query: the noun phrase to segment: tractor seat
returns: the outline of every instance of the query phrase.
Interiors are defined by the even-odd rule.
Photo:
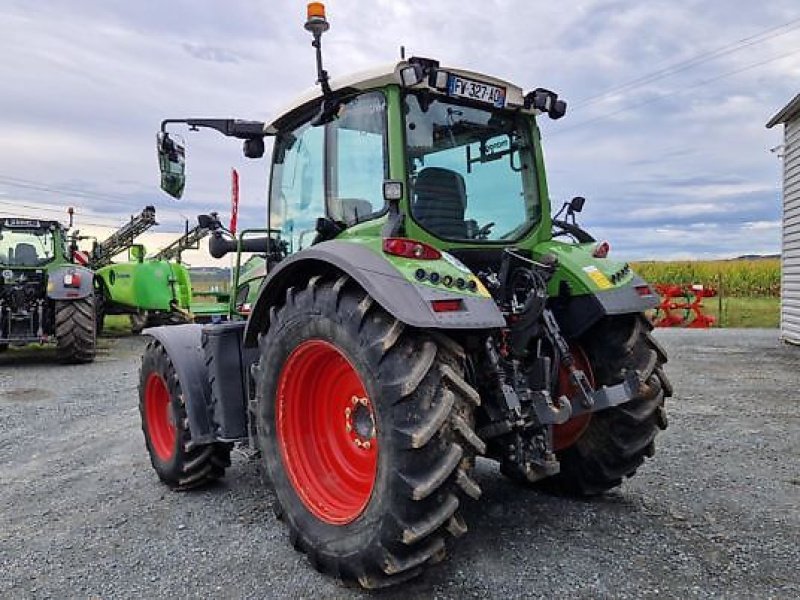
[[[463,239],[467,238],[467,228],[464,218],[467,200],[464,179],[460,174],[452,170],[436,167],[426,167],[419,172],[414,185],[414,201],[412,205],[412,213],[415,219],[426,229],[436,235],[444,238]]]
[[[20,243],[16,245],[14,254],[16,265],[34,266],[38,264],[39,258],[35,246],[27,243]]]
[[[341,198],[337,201],[341,209],[341,220],[349,225],[356,223],[360,219],[367,217],[375,212],[372,203],[365,199],[349,198]]]

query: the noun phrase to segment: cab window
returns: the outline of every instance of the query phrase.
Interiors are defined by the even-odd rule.
[[[386,100],[381,92],[367,92],[343,102],[334,120],[324,126],[312,127],[307,123],[279,136],[274,151],[272,181],[270,193],[270,228],[279,230],[288,254],[307,248],[317,239],[316,222],[318,218],[326,216],[339,223],[349,226],[381,215],[385,209],[382,189],[383,181],[388,175],[388,154],[386,148]],[[327,155],[327,171],[324,163]]]
[[[331,219],[350,225],[371,218],[383,211],[384,203],[382,188],[383,181],[388,175],[388,163],[386,149],[386,100],[381,92],[372,92],[355,97],[342,105],[337,118],[327,126],[330,169],[328,204]]]
[[[323,167],[324,131],[323,127],[312,127],[307,123],[280,137],[274,151],[275,155],[273,167],[270,209],[270,228],[280,230],[280,238],[286,245],[287,252],[291,254],[311,245],[316,234],[316,219],[325,215],[324,196],[324,172]]]

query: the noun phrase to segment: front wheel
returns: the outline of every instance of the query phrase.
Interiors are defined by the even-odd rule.
[[[478,393],[463,379],[464,353],[456,343],[405,327],[375,303],[373,299],[344,276],[337,281],[322,282],[316,277],[303,290],[288,289],[284,306],[273,312],[268,332],[261,337],[261,357],[254,371],[257,387],[257,430],[266,468],[276,492],[280,515],[287,523],[293,545],[305,553],[316,569],[371,588],[396,584],[418,575],[426,565],[444,557],[445,534],[459,535],[467,529],[457,512],[464,494],[477,498],[481,490],[470,477],[475,455],[485,450],[472,428],[473,410],[479,403]]]
[[[188,418],[181,385],[174,366],[162,345],[153,339],[146,348],[142,360],[139,387],[139,408],[145,441],[152,465],[161,480],[172,488],[184,490],[208,484],[222,477],[230,462],[230,444],[216,443],[192,447]]]

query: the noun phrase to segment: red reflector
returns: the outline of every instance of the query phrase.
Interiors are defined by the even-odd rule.
[[[431,301],[431,305],[434,312],[455,312],[465,310],[464,307],[463,300],[459,299],[448,299],[444,300],[435,300]]]
[[[441,253],[435,248],[425,243],[410,239],[404,238],[385,238],[383,241],[383,251],[388,254],[399,256],[411,259],[426,260],[437,260],[441,258]]]
[[[593,251],[592,255],[597,258],[606,258],[609,253],[611,248],[609,242],[605,241],[601,241],[603,242],[598,243]]]
[[[71,287],[76,288],[80,287],[81,279],[79,273],[68,273],[64,275],[63,282],[65,287]]]
[[[639,296],[649,296],[654,294],[649,286],[650,285],[638,285],[640,286],[635,286],[635,290]]]

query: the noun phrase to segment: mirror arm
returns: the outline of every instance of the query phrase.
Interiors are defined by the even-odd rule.
[[[186,124],[193,130],[200,128],[210,128],[219,132],[228,137],[233,137],[246,140],[249,139],[262,138],[271,134],[265,131],[266,125],[264,122],[233,119],[164,119],[161,124],[161,131],[166,133],[166,128],[168,124],[175,123]]]

